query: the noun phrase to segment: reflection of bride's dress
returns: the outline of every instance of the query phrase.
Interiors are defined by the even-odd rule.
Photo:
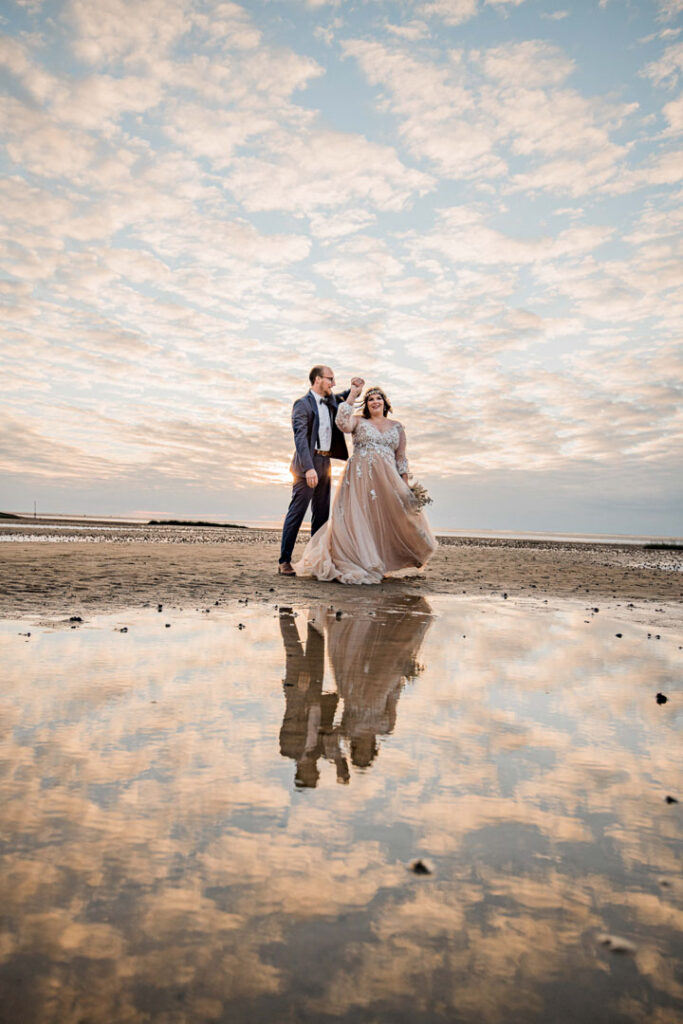
[[[376,604],[369,613],[329,619],[327,626],[329,656],[333,668],[337,690],[345,705],[339,731],[348,739],[352,764],[361,768],[368,767],[377,753],[377,736],[392,734],[395,725],[398,700],[407,679],[413,678],[422,670],[416,660],[426,632],[431,622],[431,608],[424,598],[410,595]]]
[[[424,515],[416,510],[416,502],[409,488],[399,474],[407,471],[407,463],[401,450],[404,434],[398,423],[382,431],[363,418],[353,426],[353,408],[345,402],[339,406],[336,422],[341,429],[353,434],[354,449],[336,493],[328,522],[311,538],[295,568],[299,575],[313,575],[322,580],[337,580],[350,584],[380,582],[386,573],[410,567],[421,567],[436,549],[437,543]]]

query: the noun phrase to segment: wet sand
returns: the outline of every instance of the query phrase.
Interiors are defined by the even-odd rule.
[[[179,606],[213,605],[246,597],[285,603],[365,600],[369,593],[396,592],[427,596],[436,594],[478,596],[497,595],[542,601],[569,598],[612,606],[633,604],[651,616],[657,607],[666,606],[659,614],[683,622],[683,550],[650,549],[642,546],[451,538],[440,538],[440,548],[424,570],[393,579],[375,587],[349,587],[307,579],[278,577],[279,535],[276,531],[177,527],[63,528],[58,536],[48,525],[30,534],[19,525],[3,529],[0,547],[0,617],[9,618],[27,614],[94,613],[161,603]],[[303,547],[300,540],[294,558]]]

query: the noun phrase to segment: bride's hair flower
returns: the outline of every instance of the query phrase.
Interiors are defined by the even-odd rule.
[[[410,485],[410,490],[417,504],[416,511],[419,511],[427,505],[433,503],[433,500],[424,486],[417,481],[413,481]]]

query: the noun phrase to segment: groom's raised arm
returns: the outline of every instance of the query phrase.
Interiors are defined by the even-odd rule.
[[[336,401],[341,402],[346,400],[352,389],[362,389],[365,381],[359,377],[353,377],[351,383],[351,387],[339,393],[335,394]]]

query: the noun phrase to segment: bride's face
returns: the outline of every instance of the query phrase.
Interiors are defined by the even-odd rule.
[[[384,411],[384,400],[380,395],[376,394],[377,395],[371,395],[368,399],[368,409],[371,415],[382,415]]]

